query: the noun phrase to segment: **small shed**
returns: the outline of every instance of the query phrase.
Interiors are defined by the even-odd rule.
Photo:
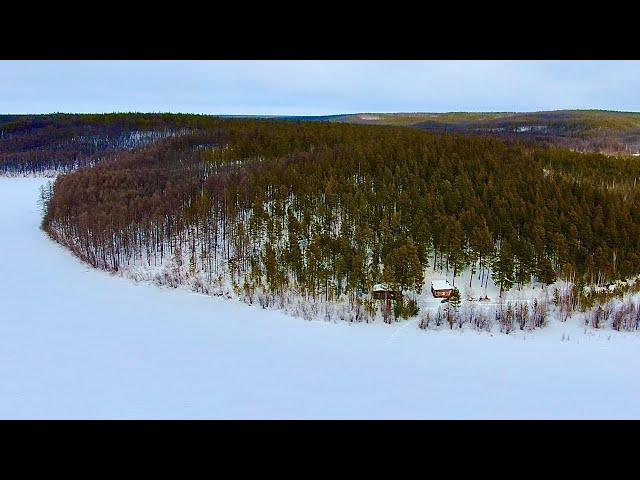
[[[400,291],[395,291],[385,284],[375,284],[372,289],[372,296],[374,299],[387,300],[395,300],[401,298],[402,295]]]
[[[455,289],[447,280],[435,280],[431,282],[431,291],[434,297],[439,298],[449,298],[453,293]]]

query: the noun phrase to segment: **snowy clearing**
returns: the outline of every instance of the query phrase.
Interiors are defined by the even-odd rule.
[[[89,268],[51,240],[39,229],[38,188],[47,180],[30,178],[0,179],[0,418],[599,418],[640,418],[640,382],[636,374],[640,365],[640,335],[585,328],[576,321],[554,322],[542,330],[504,335],[467,331],[421,331],[414,320],[391,325],[309,322],[237,302],[132,281]]]

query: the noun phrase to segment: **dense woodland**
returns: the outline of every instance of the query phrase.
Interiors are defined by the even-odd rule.
[[[115,271],[134,265],[174,265],[178,276],[185,270],[207,284],[226,277],[248,295],[258,290],[277,297],[290,292],[305,298],[332,300],[342,296],[356,302],[357,295],[381,281],[403,290],[421,291],[425,269],[444,269],[455,275],[470,267],[478,284],[486,283],[489,276],[503,289],[524,285],[534,279],[549,285],[559,276],[583,284],[601,284],[640,273],[640,215],[636,183],[640,175],[638,161],[509,143],[490,137],[430,133],[414,129],[321,122],[233,119],[192,116],[135,116],[128,127],[126,117],[117,117],[110,139],[126,138],[128,129],[147,132],[152,141],[122,150],[107,141],[103,160],[58,177],[52,190],[44,194],[47,207],[42,227],[52,236],[94,266]],[[95,122],[103,132],[110,129],[110,120],[98,115]],[[7,137],[14,143],[20,134]]]
[[[0,116],[0,172],[11,175],[36,174],[71,171],[81,167],[94,165],[110,158],[122,150],[132,150],[149,144],[162,138],[186,133],[206,117],[194,115],[105,114],[97,115],[54,114],[50,115]]]

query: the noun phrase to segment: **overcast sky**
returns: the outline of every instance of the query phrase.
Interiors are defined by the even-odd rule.
[[[640,61],[0,61],[0,113],[101,112],[123,111],[164,112],[187,112],[217,114],[272,114],[311,115],[358,112],[527,111],[573,108],[589,108],[640,111]]]

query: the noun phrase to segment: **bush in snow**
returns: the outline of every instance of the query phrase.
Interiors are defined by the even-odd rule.
[[[560,319],[565,322],[573,314],[576,309],[578,301],[578,292],[576,286],[572,282],[568,282],[559,292],[559,307]]]
[[[538,302],[538,300],[534,298],[531,314],[531,322],[532,328],[540,328],[545,326],[547,318],[548,310],[548,302],[545,300]]]
[[[509,301],[505,310],[502,305],[496,310],[496,319],[500,327],[500,332],[507,334],[514,330],[514,311],[512,306]]]
[[[467,304],[459,311],[454,310],[454,314],[456,325],[459,329],[463,328],[464,324],[471,321],[471,319],[475,316],[475,312],[476,308],[475,304]]]
[[[349,304],[352,310],[352,316],[353,321],[358,323],[363,322],[369,323],[369,322],[374,320],[376,311],[375,308],[375,303],[369,299],[363,299],[356,297],[353,302]]]
[[[529,312],[529,308],[527,303],[521,303],[515,305],[515,317],[518,324],[520,330],[524,330],[529,323],[530,319]]]
[[[206,279],[206,276],[202,273],[197,273],[193,276],[192,283],[192,290],[196,292],[205,294],[210,295],[210,286]]]
[[[608,302],[604,304],[596,304],[594,308],[592,308],[587,317],[587,322],[594,328],[598,329],[608,324],[614,312],[614,308],[612,302]]]
[[[441,326],[441,325],[447,314],[445,309],[444,309],[440,306],[439,305],[435,319],[436,321],[436,325],[437,327]]]
[[[493,326],[491,316],[487,315],[485,311],[479,310],[474,309],[470,314],[469,320],[471,325],[475,328],[482,331],[490,331]]]
[[[612,328],[618,331],[623,330],[631,331],[639,329],[640,319],[640,309],[637,303],[633,302],[630,298],[626,300],[614,308],[611,316],[612,318]]]
[[[604,310],[600,304],[596,304],[587,314],[585,317],[585,323],[597,329],[599,328],[602,322],[602,319],[604,315]]]
[[[419,328],[424,330],[428,328],[431,320],[431,317],[430,312],[426,311],[426,312],[422,313],[420,317],[419,324],[418,323]]]
[[[154,282],[159,285],[166,285],[175,288],[184,283],[185,277],[183,270],[183,261],[181,252],[179,248],[175,248],[172,256],[169,262],[167,262],[163,269],[154,277]]]
[[[384,323],[388,323],[388,324],[392,323],[393,319],[392,313],[392,308],[390,304],[386,302],[384,302],[381,306],[381,311]]]

